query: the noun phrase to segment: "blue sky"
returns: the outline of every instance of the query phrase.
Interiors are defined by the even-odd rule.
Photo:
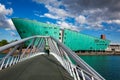
[[[102,0],[98,1],[94,0],[0,0],[0,40],[5,39],[6,39],[9,41],[13,40],[20,39],[19,35],[16,30],[13,24],[12,23],[11,18],[15,17],[20,18],[27,18],[32,20],[36,20],[42,22],[48,23],[49,24],[53,24],[61,26],[61,28],[65,28],[78,31],[81,33],[97,37],[99,38],[101,34],[105,34],[107,39],[110,40],[111,40],[112,43],[120,43],[120,1],[118,0]]]

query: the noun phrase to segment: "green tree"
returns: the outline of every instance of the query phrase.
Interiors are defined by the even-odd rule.
[[[7,40],[4,40],[0,41],[0,46],[3,46],[9,43],[8,42]]]

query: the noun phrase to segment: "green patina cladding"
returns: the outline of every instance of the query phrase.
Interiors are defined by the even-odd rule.
[[[55,37],[55,38],[59,39],[59,32],[60,28],[57,26],[47,24],[38,22],[36,21],[29,20],[25,19],[14,18],[12,19],[15,26],[18,32],[19,33],[21,38],[24,38],[36,35],[51,36]]]
[[[59,32],[60,28],[58,26],[50,25],[43,23],[35,21],[25,19],[13,18],[12,20],[19,34],[22,39],[28,37],[36,35],[49,36],[53,36],[55,38],[59,39]],[[30,40],[26,42],[26,46],[27,45],[34,40]],[[38,41],[40,40],[36,40],[35,43],[37,46],[37,41]]]
[[[71,48],[71,49],[76,51],[79,50],[105,50],[109,44],[109,42],[110,41],[101,39],[86,35],[82,34],[79,33],[74,31],[69,30],[65,29],[67,30],[64,30],[64,38],[63,36],[64,39],[63,40],[64,44]]]
[[[101,39],[86,35],[78,33],[78,32],[73,31],[66,29],[64,29],[63,39],[63,43],[71,49],[75,51],[80,50],[105,50],[109,44],[110,41]],[[21,38],[24,38],[36,35],[48,36],[52,36],[57,39],[59,39],[59,37],[60,27],[58,26],[47,24],[35,21],[24,19],[17,18],[13,18],[12,20]]]

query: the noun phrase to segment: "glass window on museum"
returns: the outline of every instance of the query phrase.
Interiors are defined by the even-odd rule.
[[[61,37],[58,38],[61,39]]]
[[[55,26],[54,29],[57,29]]]
[[[58,34],[61,35],[61,33]]]
[[[48,31],[45,31],[45,34],[48,34]]]

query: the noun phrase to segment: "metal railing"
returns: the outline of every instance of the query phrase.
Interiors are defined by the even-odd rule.
[[[29,59],[32,57],[42,54],[44,54],[45,45],[49,45],[50,49],[50,54],[54,56],[61,64],[70,74],[74,79],[75,80],[106,80],[101,76],[92,68],[86,63],[78,56],[68,48],[61,43],[56,39],[52,37],[46,36],[34,36],[32,37],[26,38],[16,42],[6,45],[2,47],[0,47],[0,53],[3,53],[8,52],[5,57],[2,58],[0,62],[0,70],[2,70],[3,69],[11,66],[18,63],[19,62]]]

